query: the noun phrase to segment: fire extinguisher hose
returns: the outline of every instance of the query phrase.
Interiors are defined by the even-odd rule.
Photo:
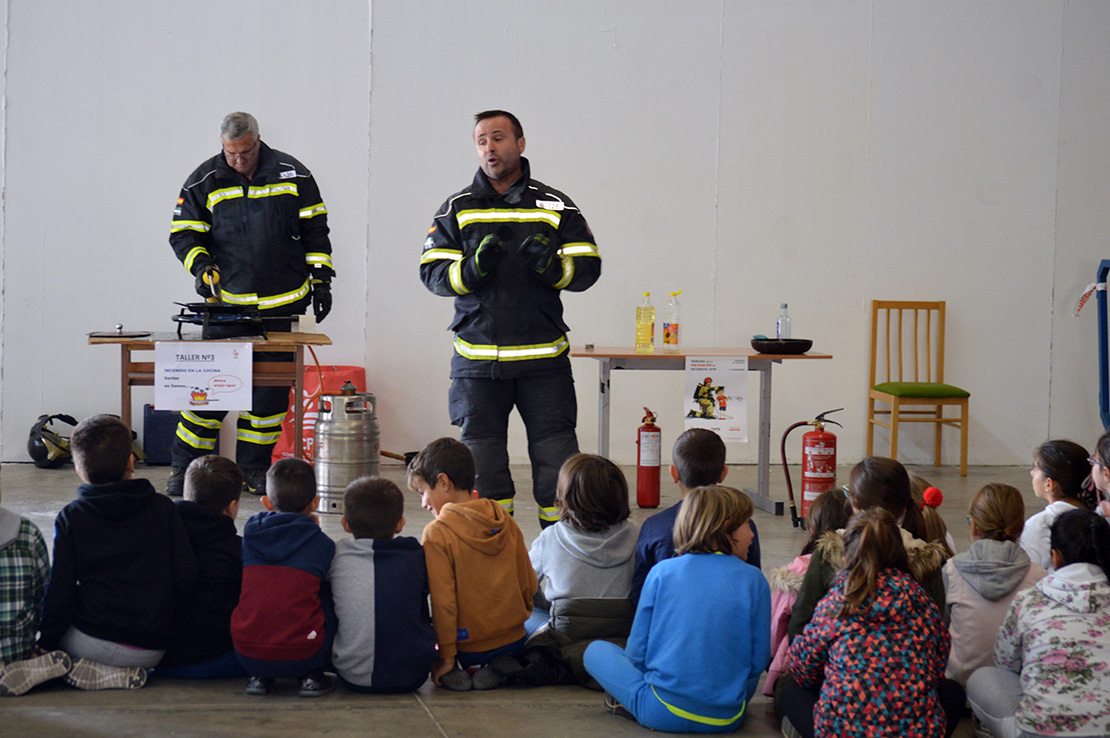
[[[787,462],[786,449],[787,436],[796,428],[804,426],[811,425],[813,421],[802,421],[795,423],[788,428],[783,435],[781,443],[781,454],[783,469],[786,481],[792,522],[793,527],[797,528],[800,524],[800,520],[797,513],[797,509],[792,487],[792,484]]]

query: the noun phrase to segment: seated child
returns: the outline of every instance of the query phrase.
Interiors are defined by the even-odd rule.
[[[866,457],[853,468],[845,492],[853,511],[858,512],[878,507],[885,508],[898,523],[902,531],[903,544],[909,557],[911,575],[921,583],[940,609],[944,607],[943,565],[947,558],[946,548],[940,543],[926,542],[927,535],[921,510],[912,500],[909,478],[904,466],[895,460],[883,457]],[[834,531],[825,534],[818,540],[792,610],[787,632],[791,639],[797,637],[812,616],[818,602],[826,595],[843,564],[845,548],[842,532]]]
[[[426,681],[436,657],[436,638],[428,608],[428,580],[423,549],[414,537],[395,537],[405,527],[403,494],[395,483],[386,479],[364,477],[351,482],[344,493],[342,526],[354,539],[339,540],[328,576],[338,621],[331,660],[342,684],[351,691],[366,693],[392,693],[416,691]]]
[[[634,611],[629,599],[638,529],[630,520],[628,485],[620,468],[606,458],[589,454],[575,454],[562,465],[557,481],[556,504],[559,509],[559,521],[543,530],[531,545],[530,559],[543,593],[546,609],[535,608],[525,627],[530,635],[522,665],[515,668],[512,661],[499,660],[492,665],[503,674],[531,684],[557,679],[556,670],[540,668],[538,674],[530,674],[531,656],[543,660],[543,654],[531,654],[536,647],[556,656],[580,683],[592,683],[580,660],[587,644],[597,638],[627,638]]]
[[[198,565],[185,529],[173,502],[156,492],[149,480],[132,478],[134,467],[131,431],[118,417],[100,414],[80,422],[69,440],[77,475],[85,482],[78,488],[76,500],[65,506],[55,519],[53,569],[44,604],[39,643],[45,650],[63,649],[73,658],[73,668],[64,679],[79,689],[140,688],[146,683],[147,670],[157,665],[173,637],[174,615],[196,588]]]
[[[626,649],[604,641],[593,641],[585,651],[585,669],[606,689],[606,708],[615,713],[627,712],[646,728],[671,732],[732,732],[742,723],[761,674],[770,657],[770,591],[761,572],[743,561],[754,535],[748,524],[754,509],[751,498],[735,489],[715,486],[694,488],[686,496],[675,525],[676,557],[658,562],[647,575]]]
[[[287,457],[274,463],[266,474],[266,495],[260,499],[266,510],[248,518],[243,535],[243,569],[241,597],[231,619],[231,636],[239,662],[251,676],[246,685],[247,695],[267,695],[278,678],[299,680],[301,697],[315,697],[331,691],[335,685],[322,673],[330,658],[335,629],[334,609],[326,578],[336,546],[320,529],[313,513],[318,504],[314,471],[306,461]]]
[[[1064,512],[1052,524],[1050,542],[1054,570],[1030,588],[1016,595],[998,635],[994,652],[996,665],[976,669],[967,683],[968,702],[985,727],[995,736],[1010,738],[1031,735],[1076,736],[1110,736],[1110,596],[1110,524],[1091,511],[1078,509]]]
[[[827,532],[842,530],[853,513],[844,493],[840,488],[821,493],[812,503],[805,518],[806,526],[809,537],[800,554],[788,565],[772,570],[768,578],[771,592],[771,649],[774,656],[764,684],[763,695],[770,696],[774,695],[774,687],[778,677],[787,671],[787,656],[789,645],[786,632],[793,606],[817,541]]]
[[[1050,440],[1040,445],[1034,452],[1034,463],[1030,472],[1034,495],[1048,503],[1042,511],[1031,516],[1025,523],[1019,543],[1032,561],[1048,571],[1052,569],[1050,538],[1050,529],[1057,516],[1076,508],[1094,509],[1095,503],[1092,494],[1082,487],[1091,469],[1087,450],[1079,444],[1066,440]]]
[[[524,624],[531,613],[537,582],[520,529],[510,515],[495,501],[472,496],[476,465],[468,448],[459,441],[444,437],[427,445],[408,466],[409,487],[421,494],[422,505],[437,516],[423,529],[423,543],[429,580],[433,624],[438,638],[439,656],[431,671],[435,684],[459,691],[495,688],[504,679],[486,665],[497,656],[519,654],[526,638]],[[467,670],[474,667],[478,667],[472,675]]]
[[[948,654],[949,638],[939,609],[909,571],[910,560],[895,518],[885,508],[873,507],[854,515],[844,533],[845,565],[802,633],[790,645],[791,681],[785,684],[781,697],[784,709],[783,734],[804,736],[944,736],[948,701],[938,694]],[[963,705],[963,693],[957,686],[950,707],[955,712],[952,729],[958,724]]]
[[[973,498],[969,507],[969,517],[971,546],[969,550],[950,559],[945,566],[946,603],[951,644],[946,676],[964,685],[977,668],[992,665],[995,640],[1013,599],[1019,592],[1029,588],[1047,574],[1043,568],[1032,562],[1017,542],[1024,523],[1024,506],[1020,491],[1009,485],[993,483],[984,486]]]
[[[638,602],[641,589],[648,573],[655,564],[675,555],[673,532],[676,519],[687,493],[695,487],[722,483],[729,472],[726,463],[726,448],[721,437],[709,429],[693,428],[685,431],[677,438],[672,450],[671,478],[679,487],[681,498],[677,504],[644,520],[639,533],[631,594],[633,605]],[[758,569],[761,565],[759,534],[753,519],[751,525],[754,537],[747,562]]]
[[[0,625],[0,696],[22,695],[38,684],[65,675],[73,667],[69,656],[61,650],[38,655],[34,653],[35,639],[50,571],[46,545],[39,529],[27,518],[0,507]]]
[[[157,675],[178,678],[227,678],[247,676],[235,655],[230,632],[231,616],[239,601],[242,577],[242,542],[235,525],[239,509],[244,474],[232,460],[214,455],[206,455],[193,460],[186,470],[183,491],[184,499],[175,501],[200,566],[200,576],[195,596],[180,609],[173,639],[157,669]]]

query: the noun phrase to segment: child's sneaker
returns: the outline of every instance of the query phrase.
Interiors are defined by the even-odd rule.
[[[440,684],[444,687],[453,691],[469,691],[473,685],[471,676],[469,672],[463,669],[456,667],[445,675],[440,678]]]
[[[71,658],[64,651],[57,650],[32,658],[10,663],[0,669],[0,696],[20,696],[41,683],[66,675],[74,667]]]
[[[245,694],[255,696],[264,696],[269,694],[275,682],[275,679],[267,679],[255,676],[251,676],[246,685]]]
[[[615,697],[608,692],[604,692],[604,702],[606,709],[609,713],[623,717],[631,720],[635,720],[633,714],[617,701]]]
[[[505,682],[505,677],[490,666],[483,666],[476,670],[471,676],[471,683],[474,690],[482,691],[495,689]]]
[[[334,683],[321,672],[314,672],[306,676],[301,680],[299,692],[299,697],[317,697],[328,693],[334,690]]]
[[[147,680],[147,670],[140,667],[115,667],[84,659],[78,659],[73,662],[72,668],[64,677],[66,683],[79,689],[91,691],[109,689],[138,689],[144,686]]]

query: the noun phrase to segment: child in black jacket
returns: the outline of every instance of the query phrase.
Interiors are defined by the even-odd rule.
[[[134,479],[131,430],[113,415],[96,415],[79,424],[69,442],[78,476],[85,482],[79,487],[77,499],[64,507],[55,520],[52,578],[46,593],[39,643],[46,650],[62,649],[73,657],[74,668],[64,679],[80,689],[138,688],[146,684],[147,670],[158,664],[171,640],[176,606],[192,594],[197,578],[197,562],[183,524],[172,501],[158,494],[147,479]]]

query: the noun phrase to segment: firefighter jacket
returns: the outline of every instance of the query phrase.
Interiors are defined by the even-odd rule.
[[[283,308],[303,300],[310,295],[310,278],[327,281],[334,277],[326,209],[315,181],[308,169],[294,158],[261,142],[257,167],[249,183],[228,165],[222,153],[206,161],[190,175],[180,193],[171,227],[170,242],[177,257],[193,275],[213,261],[218,266],[223,300],[230,304],[256,306],[262,310]]]
[[[433,294],[455,297],[455,317],[449,328],[455,332],[451,377],[507,378],[570,371],[568,327],[562,319],[561,291],[583,291],[595,283],[601,273],[601,259],[592,234],[582,214],[568,196],[531,178],[528,160],[521,157],[522,175],[505,194],[497,194],[480,168],[470,187],[450,197],[437,212],[424,244],[419,276]],[[557,281],[550,284],[529,270],[518,251],[522,242],[534,232],[553,237],[558,245]],[[484,238],[492,234],[501,238],[505,254],[487,279],[476,285],[466,276],[476,272],[465,268]]]

